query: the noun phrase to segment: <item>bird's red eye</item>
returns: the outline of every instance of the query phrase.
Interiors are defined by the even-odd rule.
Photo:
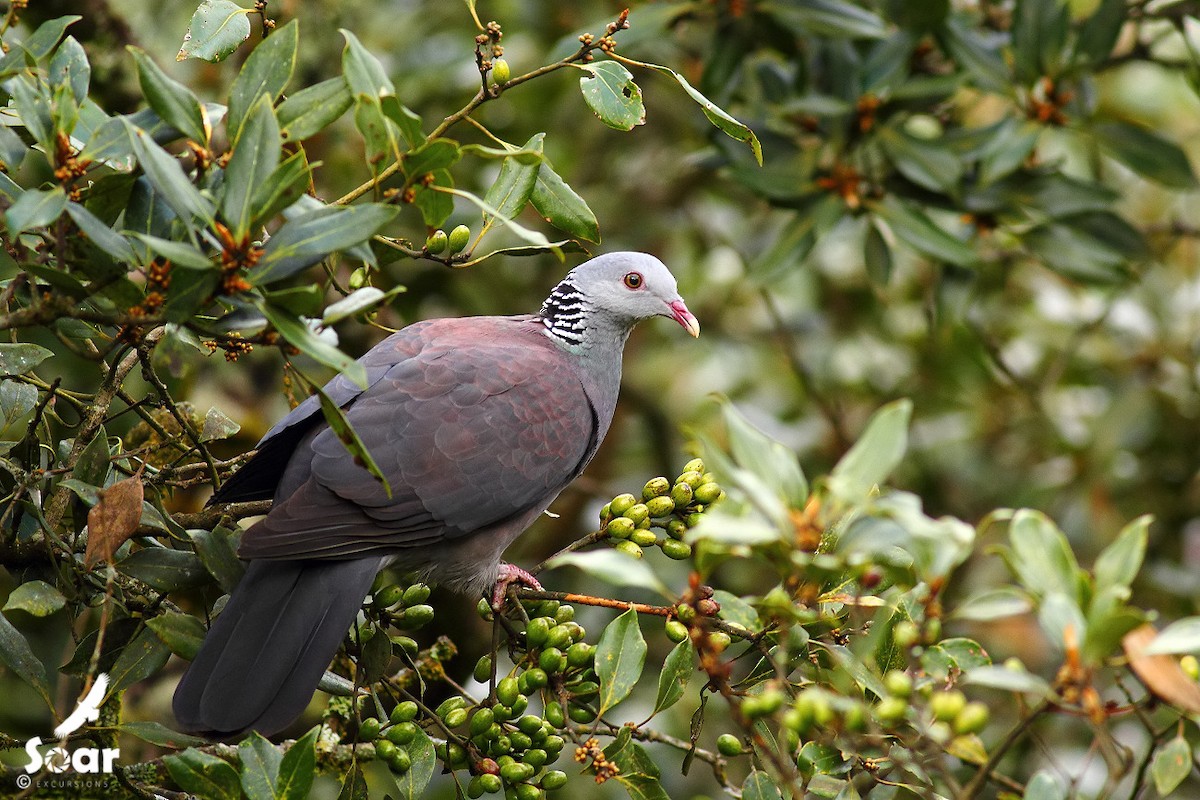
[[[640,273],[632,272],[625,275],[623,279],[624,285],[631,289],[639,289],[643,284],[644,278]]]

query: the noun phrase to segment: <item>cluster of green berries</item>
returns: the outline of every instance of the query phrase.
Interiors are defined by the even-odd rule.
[[[409,747],[417,737],[420,730],[416,722],[419,708],[416,703],[411,701],[405,701],[398,704],[392,711],[386,722],[373,717],[363,719],[359,724],[357,740],[374,743],[376,758],[382,761],[395,773],[401,775],[405,773],[411,768],[412,758]]]
[[[451,256],[455,255],[464,250],[470,241],[471,231],[467,225],[459,224],[448,234],[443,230],[439,229],[429,236],[425,245],[427,252],[434,255],[441,255],[445,253]]]
[[[953,737],[978,733],[986,727],[990,716],[986,705],[976,701],[968,702],[964,694],[956,689],[934,690],[932,682],[927,680],[917,690],[917,695],[925,701],[928,710],[927,729],[929,737],[940,743],[945,743]],[[878,701],[874,708],[874,715],[883,729],[894,729],[911,718],[919,716],[914,698],[914,680],[906,671],[892,670],[884,675],[883,682],[887,694]]]
[[[409,630],[414,630],[423,627],[434,619],[434,609],[426,603],[431,591],[427,585],[417,583],[406,588],[396,585],[386,585],[379,588],[372,594],[367,623],[359,626],[356,639],[360,648],[364,647],[377,635],[388,635],[384,633],[390,625]],[[417,642],[407,635],[389,635],[395,655],[404,654],[411,658],[416,658],[420,655]],[[430,651],[429,655],[436,661],[444,661],[453,656],[453,644],[443,637]],[[451,652],[444,652],[448,647]]]
[[[522,800],[536,800],[544,795],[544,791],[560,788],[567,780],[564,772],[545,769],[559,758],[567,741],[558,733],[571,722],[584,725],[595,720],[594,701],[599,692],[599,680],[594,670],[595,646],[584,641],[586,630],[574,620],[574,607],[557,601],[524,601],[528,620],[522,634],[512,641],[512,652],[519,654],[512,672],[496,681],[493,705],[481,704],[469,710],[460,697],[452,704],[443,720],[449,728],[465,726],[472,750],[482,756],[472,767],[476,774],[466,788],[470,798],[480,797],[483,793],[505,792]],[[474,669],[474,677],[480,683],[489,683],[493,677],[494,664],[491,655],[481,656]],[[530,697],[540,693],[544,711],[542,716],[527,713]],[[479,612],[486,620],[493,612],[486,600],[480,602]],[[512,620],[520,635],[520,621]]]
[[[600,522],[616,548],[636,557],[642,557],[644,548],[658,546],[668,557],[678,560],[687,559],[691,554],[691,546],[682,540],[686,531],[698,523],[705,509],[725,495],[711,473],[706,473],[701,459],[692,459],[673,483],[665,477],[655,477],[644,485],[640,502],[633,494],[619,494],[601,509]],[[665,532],[663,538],[656,534],[655,529]]]

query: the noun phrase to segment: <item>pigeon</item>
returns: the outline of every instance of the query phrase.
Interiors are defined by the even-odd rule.
[[[267,737],[282,731],[304,711],[381,569],[391,566],[423,580],[475,595],[490,592],[497,609],[511,583],[541,588],[528,572],[500,560],[503,552],[587,466],[610,427],[617,401],[625,342],[636,322],[658,316],[672,318],[695,338],[700,326],[679,295],[674,277],[659,259],[636,251],[603,254],[574,268],[552,291],[536,315],[434,319],[411,324],[385,339],[359,359],[367,374],[366,388],[338,375],[323,390],[341,409],[387,480],[387,488],[358,463],[324,419],[317,396],[304,400],[265,435],[252,458],[216,491],[213,503],[273,499],[270,512],[244,532],[238,553],[249,565],[174,692],[173,710],[182,730],[227,740],[253,730]]]

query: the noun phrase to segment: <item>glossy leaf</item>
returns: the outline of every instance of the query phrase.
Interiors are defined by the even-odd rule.
[[[150,251],[168,260],[175,266],[190,270],[208,271],[213,265],[211,258],[188,243],[164,239],[159,237],[135,232],[134,236],[148,247]],[[176,288],[173,281],[171,294],[174,295]]]
[[[758,165],[762,167],[763,159],[761,145],[756,135],[751,129],[718,106],[691,85],[681,74],[663,66],[651,64],[642,64],[642,66],[670,75],[678,82],[691,99],[699,105],[706,118],[716,127],[728,136],[749,146]]]
[[[26,414],[35,408],[38,398],[38,389],[32,385],[13,380],[0,380],[0,432],[18,422]]]
[[[123,647],[109,674],[111,680],[107,694],[110,697],[131,685],[147,678],[161,670],[171,655],[171,651],[150,628],[143,628],[136,636]]]
[[[395,95],[394,86],[379,60],[365,48],[353,33],[345,29],[338,29],[346,41],[342,58],[343,74],[353,96],[377,98],[386,95]]]
[[[89,239],[100,249],[118,261],[131,264],[136,258],[133,248],[125,238],[108,226],[85,207],[77,203],[69,202],[66,207],[66,211],[85,236]]]
[[[237,138],[233,144],[233,151],[225,169],[221,210],[222,215],[233,232],[235,240],[241,241],[247,234],[254,219],[258,217],[254,201],[260,190],[274,174],[280,160],[282,140],[269,95],[263,94],[250,110]]]
[[[65,85],[70,87],[72,96],[77,104],[83,104],[87,98],[91,71],[85,50],[73,36],[67,36],[55,52],[49,66],[48,75],[51,85]]]
[[[742,800],[781,800],[780,791],[774,780],[766,773],[760,770],[753,770],[746,778],[742,785]]]
[[[595,658],[595,669],[600,682],[599,713],[603,713],[627,697],[632,691],[642,674],[647,651],[647,646],[640,630],[637,612],[631,608],[619,616],[605,628],[598,643]]]
[[[145,131],[134,128],[129,122],[124,121],[132,141],[134,153],[147,178],[162,199],[184,222],[190,222],[194,217],[210,223],[213,218],[213,206],[200,193],[187,177],[178,161],[163,150],[149,138]]]
[[[419,800],[428,796],[425,792],[437,766],[434,744],[423,730],[418,730],[417,734],[405,748],[409,754],[411,766],[405,774],[396,778],[396,785],[400,792],[400,797],[406,800]]]
[[[283,225],[269,241],[258,264],[248,275],[254,285],[263,285],[286,278],[317,263],[333,252],[345,249],[365,241],[397,215],[399,209],[379,204],[364,204],[343,208],[327,207],[295,217]]]
[[[324,311],[321,324],[328,326],[335,324],[358,314],[369,311],[389,301],[398,294],[405,291],[405,287],[395,287],[386,293],[375,287],[367,286],[356,290],[342,299],[327,306]]]
[[[118,571],[142,581],[158,591],[169,592],[199,586],[208,582],[208,575],[197,556],[191,552],[156,547],[137,550],[116,564]]]
[[[207,800],[240,800],[242,794],[237,773],[229,763],[217,757],[190,747],[182,753],[164,756],[163,761],[173,781],[184,790]]]
[[[259,308],[284,339],[309,357],[336,370],[361,387],[366,388],[366,372],[363,366],[343,353],[335,346],[318,337],[307,324],[290,313],[269,304],[262,304]]]
[[[234,52],[251,35],[251,25],[248,15],[254,10],[244,8],[229,0],[206,0],[194,11],[177,58],[178,62],[190,57],[218,63]]]
[[[187,87],[170,77],[141,49],[129,45],[128,50],[135,60],[140,85],[148,103],[160,118],[181,132],[194,143],[206,144],[210,136],[203,109],[195,96]]]
[[[1009,534],[1012,557],[1011,564],[1023,586],[1034,596],[1057,592],[1070,598],[1077,598],[1079,589],[1079,570],[1075,557],[1065,536],[1053,521],[1040,512],[1022,508],[1014,516],[1009,527]]]
[[[189,614],[167,611],[157,616],[146,620],[146,624],[173,653],[189,661],[194,659],[206,635],[206,630],[198,618]]]
[[[319,728],[313,728],[293,744],[282,757],[279,764],[277,781],[275,785],[275,796],[281,800],[303,800],[308,797],[316,772],[316,762],[315,745]]]
[[[585,200],[574,191],[548,163],[542,163],[537,173],[537,178],[529,199],[539,214],[550,224],[572,236],[596,243],[600,243],[600,233],[597,219]]]
[[[234,532],[220,524],[211,531],[202,530],[188,531],[197,555],[204,566],[225,592],[232,593],[245,571],[245,566],[238,558],[236,552],[236,541]]]
[[[254,48],[242,66],[230,89],[227,119],[227,132],[230,140],[235,141],[239,138],[241,127],[261,96],[266,95],[272,104],[279,98],[290,81],[296,65],[299,31],[299,20],[293,20],[274,31]]]
[[[1097,590],[1102,591],[1111,587],[1129,587],[1140,570],[1145,556],[1148,537],[1148,530],[1153,518],[1146,516],[1142,516],[1125,526],[1113,542],[1106,547],[1097,558],[1094,571]]]
[[[21,375],[34,368],[47,359],[54,355],[54,352],[40,345],[29,343],[20,343],[2,342],[0,346],[0,374],[7,375]]]
[[[45,666],[34,654],[25,636],[16,629],[3,614],[0,614],[0,660],[16,675],[36,690],[49,706],[54,707],[50,698]]]
[[[1148,179],[1173,189],[1195,189],[1198,183],[1187,156],[1179,146],[1152,130],[1127,122],[1116,121],[1096,124],[1091,129],[1101,146],[1115,158],[1137,173]]]
[[[696,670],[698,658],[690,640],[686,639],[677,644],[668,655],[659,674],[658,689],[652,714],[656,714],[672,706],[681,698],[692,675]]]
[[[539,171],[540,162],[524,163],[516,158],[512,157],[504,160],[496,179],[485,196],[484,201],[493,207],[506,219],[513,219],[523,210],[532,195]],[[540,153],[545,133],[537,133],[520,149]],[[485,212],[483,216],[486,224],[491,221],[489,213]]]
[[[67,209],[67,198],[62,188],[57,186],[49,190],[27,190],[11,205],[5,213],[9,234],[14,237],[25,231],[46,226],[55,221]]]
[[[965,169],[954,153],[939,142],[923,140],[892,127],[885,127],[878,132],[878,140],[894,166],[904,177],[923,188],[938,192],[948,192],[960,182]]]
[[[882,19],[875,14],[861,7],[842,0],[795,0],[791,2],[770,3],[766,7],[769,13],[785,25],[803,35],[814,35],[835,38],[883,38],[888,30]]]
[[[160,723],[151,721],[135,721],[122,723],[115,727],[117,731],[133,736],[143,741],[162,747],[168,747],[174,749],[207,745],[208,741],[203,738],[177,732],[168,728]]]
[[[626,131],[645,123],[645,111],[640,88],[633,82],[631,73],[622,65],[614,61],[600,61],[578,67],[589,74],[580,78],[580,88],[585,101],[601,121],[610,127]]]
[[[277,115],[283,139],[287,141],[299,141],[317,134],[345,113],[353,103],[353,98],[344,77],[339,76],[304,88],[288,97],[277,109]]]
[[[3,611],[21,610],[37,617],[45,617],[65,607],[66,599],[58,589],[41,580],[31,580],[20,584],[11,592],[3,607]]]
[[[252,732],[238,744],[238,753],[241,764],[240,775],[241,786],[248,800],[277,800],[278,796],[275,791],[282,755],[275,746],[256,732]]]
[[[945,261],[962,266],[975,266],[979,259],[974,249],[957,237],[940,228],[920,209],[890,196],[871,209],[882,219],[887,222],[896,238],[923,254],[935,259]]]
[[[255,188],[250,206],[253,211],[251,222],[251,229],[274,218],[278,214],[298,200],[309,188],[311,180],[311,168],[304,150],[300,149],[278,165],[268,178]]]

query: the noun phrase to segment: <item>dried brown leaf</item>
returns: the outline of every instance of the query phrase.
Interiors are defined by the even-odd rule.
[[[99,492],[99,501],[90,511],[88,517],[89,536],[85,554],[85,566],[89,568],[101,561],[111,562],[114,552],[137,531],[140,522],[144,497],[144,488],[140,469],[136,474],[115,483]]]
[[[1153,695],[1179,709],[1192,713],[1200,713],[1200,686],[1185,673],[1176,658],[1168,655],[1142,655],[1142,651],[1152,643],[1159,633],[1151,624],[1145,624],[1126,634],[1122,641],[1122,645],[1133,671]]]

